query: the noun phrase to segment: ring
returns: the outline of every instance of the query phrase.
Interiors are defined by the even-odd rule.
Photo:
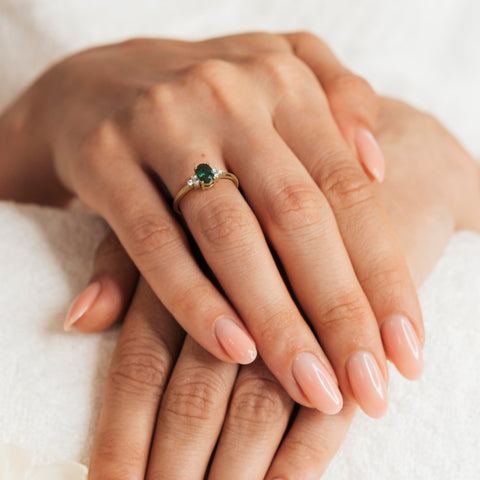
[[[192,190],[201,188],[203,190],[212,188],[218,180],[223,179],[231,180],[238,189],[239,185],[239,180],[234,174],[226,172],[220,169],[216,169],[205,163],[201,163],[195,167],[195,174],[188,180],[186,185],[178,192],[173,201],[173,209],[177,214],[181,215],[181,211],[179,207],[180,202],[186,194]]]

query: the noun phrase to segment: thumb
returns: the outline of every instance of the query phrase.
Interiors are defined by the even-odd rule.
[[[75,328],[82,332],[88,333],[102,331],[109,327],[121,318],[129,304],[138,280],[138,271],[112,230],[102,241],[99,245],[95,255],[93,273],[88,285],[73,301],[68,311],[64,325],[65,332]]]

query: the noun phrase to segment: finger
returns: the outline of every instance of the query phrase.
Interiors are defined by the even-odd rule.
[[[320,478],[342,443],[355,414],[356,405],[346,399],[343,410],[335,416],[327,416],[311,409],[301,408],[290,430],[287,434],[280,447],[264,480],[283,480],[297,478],[304,480],[316,480]]]
[[[293,406],[293,402],[263,363],[260,358],[252,364],[241,369],[235,384],[227,414],[220,438],[216,448],[208,479],[213,480],[222,480],[226,478],[233,480],[241,480],[264,479],[272,460],[285,432]]]
[[[253,135],[243,135],[240,139],[232,138],[228,150],[228,157],[236,164],[237,172],[243,180],[243,190],[259,219],[281,261],[296,297],[310,321],[335,370],[341,388],[344,394],[355,397],[366,413],[374,417],[383,416],[387,407],[387,396],[384,378],[387,378],[387,365],[377,323],[368,301],[357,279],[331,209],[326,199],[303,166],[272,128],[266,128],[259,117],[258,123],[252,126]]]
[[[380,182],[384,180],[385,170],[385,162],[382,152],[373,134],[379,110],[379,100],[369,83],[361,77],[354,74],[342,65],[325,42],[312,33],[306,32],[284,34],[284,36],[291,44],[295,54],[312,69],[321,85],[328,99],[329,105],[335,121],[352,152],[357,153],[368,173]]]
[[[255,345],[234,309],[206,276],[194,258],[185,234],[157,189],[138,165],[129,145],[125,145],[122,134],[114,124],[106,124],[89,139],[89,148],[83,147],[84,163],[94,163],[97,174],[94,178],[85,180],[82,187],[84,201],[102,215],[114,230],[125,249],[163,304],[179,323],[206,349],[218,358],[227,362],[250,363],[256,355]],[[117,173],[113,183],[111,168],[113,163]]]
[[[141,280],[122,328],[106,381],[104,399],[91,458],[89,480],[123,479],[136,480],[144,479],[153,432],[159,403],[183,338],[183,332],[175,321],[163,307],[146,283]]]
[[[335,383],[333,372],[313,333],[305,322],[292,299],[278,270],[257,220],[233,182],[221,178],[213,188],[191,190],[182,200],[180,206],[184,219],[204,258],[253,337],[264,361],[294,400],[308,406],[314,406],[325,412],[336,413],[341,407],[342,397]],[[208,160],[213,168],[224,169],[223,155],[218,145],[218,139],[201,130],[204,121],[193,105],[187,120],[174,118],[169,121],[163,118],[165,111],[157,104],[154,117],[147,117],[132,130],[136,145],[151,169],[158,173],[173,198],[183,188],[197,165]],[[195,67],[191,80],[197,89],[205,88],[205,96],[215,98],[215,108],[222,108],[218,115],[225,115],[225,122],[217,121],[226,129],[239,119],[246,120],[245,116],[255,115],[259,105],[239,104],[235,99],[226,107],[221,103],[231,101],[218,78],[231,78],[230,67],[216,61],[210,61]],[[168,146],[154,133],[166,129],[166,137],[170,138],[168,127],[172,122],[175,126],[173,136],[180,137],[179,132],[189,133],[189,144],[178,141]],[[199,117],[199,130],[193,136],[189,122]],[[168,150],[168,157],[159,161],[157,153]],[[160,90],[155,93],[161,99],[171,91]],[[187,331],[192,331],[192,326],[182,324]],[[272,348],[273,345],[282,345],[282,349]]]
[[[74,327],[80,331],[85,333],[101,331],[109,327],[121,318],[129,303],[138,280],[138,273],[135,266],[113,232],[109,232],[98,246],[95,256],[92,276],[88,285],[73,302],[67,314],[64,327],[67,332]]]
[[[212,356],[196,343],[191,337],[187,337],[163,398],[158,416],[153,444],[151,450],[146,480],[197,480],[203,480],[211,456],[218,438],[238,369],[236,365],[224,363]]]
[[[341,407],[341,397],[330,372],[328,362],[313,334],[295,305],[279,273],[259,225],[253,214],[232,183],[223,181],[215,187],[215,192],[201,193],[201,199],[193,195],[185,198],[182,207],[186,220],[197,242],[212,270],[249,329],[265,362],[294,399],[300,403],[315,407],[327,413],[336,413]],[[316,370],[319,379],[315,383],[309,380]],[[271,347],[276,345],[282,345],[281,349]]]
[[[399,243],[384,211],[379,203],[372,186],[347,148],[324,104],[310,96],[308,102],[304,102],[303,109],[298,105],[279,105],[275,112],[275,127],[292,150],[304,164],[330,204],[357,277],[369,301],[380,327],[386,353],[405,377],[413,379],[419,377],[422,371],[421,346],[424,340],[423,322],[415,288]]]

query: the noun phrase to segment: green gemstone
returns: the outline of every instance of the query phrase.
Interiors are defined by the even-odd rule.
[[[195,173],[200,181],[204,183],[205,184],[210,184],[214,179],[214,174],[213,169],[207,164],[203,163],[198,165],[195,169]]]

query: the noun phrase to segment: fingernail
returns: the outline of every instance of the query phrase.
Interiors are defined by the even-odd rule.
[[[217,320],[215,324],[215,334],[219,342],[225,351],[236,363],[243,364],[248,364],[254,361],[257,355],[256,347],[254,342],[247,333],[242,330],[233,320],[224,317]]]
[[[310,353],[301,353],[293,360],[292,371],[293,375],[298,384],[309,401],[313,404],[315,408],[327,414],[336,414],[343,408],[343,399],[341,393],[334,381],[320,362],[316,356]]]
[[[364,351],[357,351],[349,357],[346,366],[347,375],[352,389],[356,399],[359,405],[366,414],[374,418],[380,418],[387,412],[388,401],[385,381],[375,358],[371,353]]]
[[[381,150],[375,138],[371,132],[360,127],[357,131],[355,141],[360,158],[363,164],[368,171],[379,183],[383,182],[385,175],[385,161]]]
[[[381,333],[386,353],[401,374],[408,379],[413,380],[417,379],[422,375],[423,369],[423,354],[421,344],[411,323],[404,315],[392,315],[383,322],[381,326]]]
[[[70,307],[67,314],[64,325],[64,331],[71,331],[76,322],[85,315],[85,314],[92,306],[99,295],[101,290],[101,283],[97,281],[92,283],[75,298]]]

